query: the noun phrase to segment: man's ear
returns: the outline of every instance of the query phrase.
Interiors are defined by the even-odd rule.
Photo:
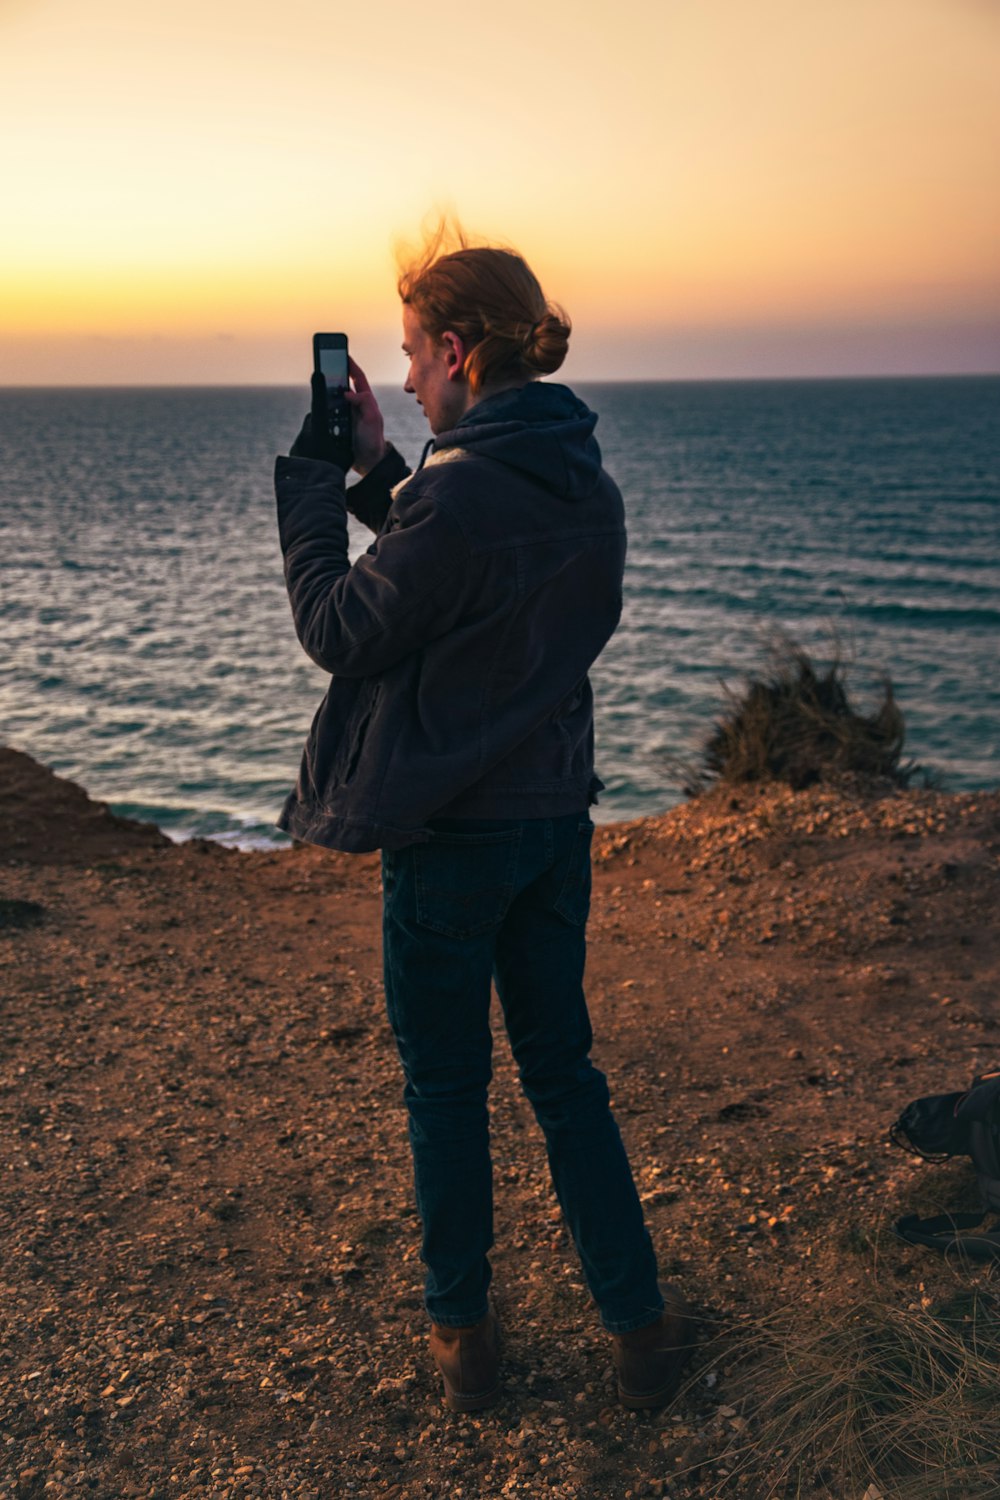
[[[445,331],[441,336],[441,343],[444,347],[445,353],[446,375],[449,380],[464,379],[465,364],[467,353],[464,340],[458,335],[452,331]]]

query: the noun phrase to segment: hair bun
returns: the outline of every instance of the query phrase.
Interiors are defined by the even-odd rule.
[[[526,363],[540,374],[552,373],[561,366],[567,354],[571,325],[566,314],[560,308],[551,308],[527,331],[524,346],[524,358]]]

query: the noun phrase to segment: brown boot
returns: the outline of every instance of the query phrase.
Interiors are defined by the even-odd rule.
[[[491,1313],[474,1325],[454,1328],[431,1323],[430,1352],[443,1379],[445,1403],[450,1410],[458,1412],[471,1412],[491,1406],[499,1399],[500,1389],[498,1376],[499,1356],[499,1330],[496,1317]]]
[[[612,1335],[612,1352],[618,1380],[619,1400],[629,1409],[649,1409],[665,1405],[676,1392],[682,1371],[694,1347],[697,1325],[694,1312],[677,1289],[668,1285],[660,1285],[666,1308],[656,1322],[625,1333]]]

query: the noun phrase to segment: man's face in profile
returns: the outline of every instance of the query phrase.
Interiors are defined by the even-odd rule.
[[[415,396],[429,423],[432,432],[436,435],[453,427],[469,404],[469,388],[463,374],[464,352],[454,334],[446,333],[441,340],[436,340],[424,330],[416,314],[408,304],[403,304],[403,351],[411,361],[403,390]]]

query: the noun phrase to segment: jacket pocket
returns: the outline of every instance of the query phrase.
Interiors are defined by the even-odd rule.
[[[413,846],[417,922],[430,930],[459,939],[486,933],[502,923],[514,894],[521,837],[520,827],[497,831],[465,834],[437,832],[429,842]]]
[[[378,702],[380,691],[380,684],[376,683],[367,697],[367,701],[360,707],[353,724],[348,726],[348,732],[345,736],[345,753],[339,757],[343,770],[338,769],[337,782],[342,784],[350,781],[357,771],[370,722]]]
[[[554,911],[571,925],[580,926],[585,924],[589,914],[591,891],[591,866],[590,851],[595,826],[589,820],[578,825],[570,853],[562,886],[553,906]]]

